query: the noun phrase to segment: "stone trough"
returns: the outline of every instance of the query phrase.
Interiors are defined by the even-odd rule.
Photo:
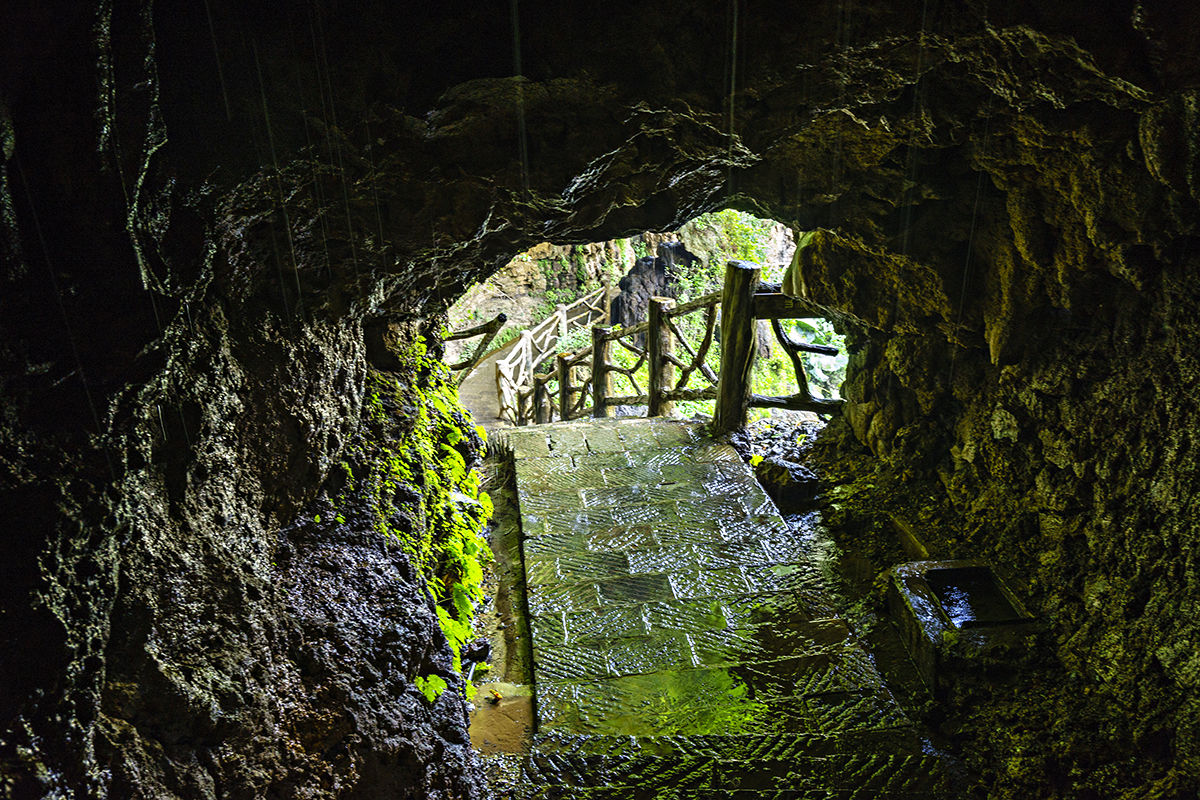
[[[934,693],[964,664],[985,659],[1013,649],[1026,650],[1036,630],[1035,619],[986,561],[974,559],[910,562],[893,567],[889,572],[888,608],[899,627],[905,644],[927,687]]]

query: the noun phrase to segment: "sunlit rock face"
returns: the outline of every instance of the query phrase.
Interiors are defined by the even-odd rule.
[[[1007,565],[1052,628],[1065,686],[1026,698],[1045,725],[973,744],[1002,792],[1110,796],[1128,788],[1186,797],[1200,771],[1196,606],[1197,356],[1199,21],[1187,3],[896,3],[760,4],[697,17],[692,4],[521,4],[515,27],[507,4],[452,3],[431,11],[402,4],[130,3],[92,7],[28,1],[10,11],[1,49],[0,516],[6,529],[0,624],[0,787],[13,796],[481,796],[484,790],[466,752],[460,700],[429,707],[410,684],[388,703],[338,683],[304,649],[342,654],[348,676],[420,670],[449,655],[413,572],[362,531],[357,578],[330,579],[351,594],[396,597],[321,626],[299,592],[313,593],[320,540],[295,528],[359,425],[366,363],[363,322],[434,315],[475,280],[536,241],[586,241],[666,228],[728,203],[815,233],[799,256],[804,288],[854,335],[846,417],[858,438],[899,469],[936,476],[964,516],[963,547]]]

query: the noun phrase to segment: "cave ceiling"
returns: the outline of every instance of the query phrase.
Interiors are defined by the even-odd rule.
[[[1096,730],[1113,775],[1135,749],[1167,763],[1177,751],[1200,774],[1196,610],[1196,400],[1200,287],[1200,4],[1186,2],[776,1],[748,3],[354,2],[12,0],[0,25],[0,512],[9,527],[0,584],[0,781],[11,768],[47,789],[147,780],[144,796],[201,796],[220,779],[256,795],[259,778],[291,782],[293,752],[276,725],[297,707],[342,720],[344,695],[314,700],[303,681],[297,618],[310,621],[361,676],[392,660],[387,644],[365,649],[353,624],[333,631],[288,604],[273,553],[344,455],[367,399],[365,324],[383,318],[413,339],[469,286],[536,242],[577,243],[672,229],[700,213],[731,206],[811,232],[799,261],[806,294],[849,328],[856,346],[844,391],[848,427],[875,455],[924,472],[970,521],[971,547],[1026,576],[1030,602],[1054,621],[1054,653],[1075,682],[1041,711],[1073,731],[1039,770],[1090,769]],[[363,739],[361,766],[397,741],[385,724]],[[220,754],[232,732],[261,746],[257,762]],[[415,626],[403,656],[417,670],[434,628]],[[357,772],[316,752],[311,784]],[[369,700],[362,724],[408,719]],[[411,614],[364,611],[380,632]],[[382,543],[355,540],[395,568]],[[409,567],[398,582],[425,598]],[[406,405],[397,416],[407,425],[421,409]]]
[[[1038,174],[1044,153],[1086,148],[1090,179],[1104,184],[1108,159],[1130,160],[1168,189],[1190,191],[1185,138],[1167,119],[1159,136],[1147,131],[1156,99],[1196,83],[1197,62],[1188,49],[1189,12],[1177,4],[930,3],[779,3],[698,10],[684,3],[576,5],[523,2],[515,26],[509,8],[460,2],[429,11],[396,3],[210,3],[121,4],[99,17],[38,4],[26,8],[26,28],[42,33],[12,42],[4,92],[27,181],[49,183],[41,223],[60,232],[46,258],[71,264],[102,243],[133,263],[89,277],[113,289],[156,296],[136,303],[145,328],[208,295],[255,298],[288,313],[376,315],[443,304],[531,242],[594,240],[671,227],[720,205],[733,205],[801,227],[838,229],[850,251],[897,252],[933,272],[958,259],[980,208],[1043,204],[1043,216],[1080,210],[1058,207],[1062,175]],[[1085,231],[1097,248],[1113,251],[1138,238],[1140,206],[1161,204],[1152,186],[1111,199],[1127,230]],[[58,146],[73,120],[86,129],[91,115],[90,145]],[[96,62],[55,54],[76,46]]]

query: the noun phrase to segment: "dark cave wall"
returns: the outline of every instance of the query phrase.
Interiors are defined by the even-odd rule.
[[[3,35],[0,322],[0,519],[6,520],[0,624],[0,787],[13,796],[470,796],[484,793],[464,746],[461,702],[451,690],[430,708],[410,681],[449,659],[414,565],[367,529],[315,523],[330,471],[363,430],[364,387],[371,369],[363,334],[385,318],[431,333],[439,311],[473,281],[536,241],[581,242],[671,227],[726,203],[817,232],[801,255],[807,293],[842,319],[862,346],[851,367],[847,416],[859,438],[899,471],[938,477],[968,523],[961,545],[1010,566],[1050,624],[1068,684],[1036,699],[1052,723],[973,742],[1001,792],[1108,796],[1146,783],[1165,796],[1186,796],[1198,773],[1195,626],[1195,385],[1198,22],[1179,4],[810,4],[798,26],[794,3],[759,4],[733,18],[669,3],[589,10],[529,2],[520,7],[525,80],[513,79],[508,14],[464,1],[435,16],[392,3],[277,6],[211,3],[15,4]],[[736,48],[738,82],[730,143],[727,67]],[[400,403],[392,436],[406,438],[417,408]]]
[[[1000,567],[1049,624],[1060,684],[996,690],[989,705],[981,694],[957,698],[958,729],[988,754],[995,795],[1191,796],[1200,774],[1196,735],[1197,679],[1195,610],[1197,406],[1189,387],[1196,381],[1197,251],[1197,142],[1186,112],[1197,96],[1193,88],[1159,98],[1098,74],[1081,54],[1019,31],[992,38],[987,62],[1030,69],[1027,100],[984,97],[959,105],[973,81],[959,79],[953,92],[927,91],[921,137],[933,146],[905,162],[915,185],[888,214],[816,231],[798,257],[809,297],[843,313],[862,348],[852,359],[845,389],[848,421],[856,436],[901,475],[936,476],[963,520],[948,556],[985,555]],[[870,149],[844,160],[870,183],[902,167],[881,145],[889,138],[861,122]],[[978,111],[955,132],[938,122],[954,118],[945,102]],[[887,205],[872,188],[848,215]],[[939,85],[936,48],[929,48],[932,86]],[[1002,86],[997,72],[977,86]]]

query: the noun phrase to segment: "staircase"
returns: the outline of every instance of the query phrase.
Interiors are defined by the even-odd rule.
[[[698,426],[652,419],[584,421],[506,430],[503,436],[515,462],[534,667],[537,731],[531,753],[493,760],[493,789],[505,798],[676,798],[952,798],[962,796],[965,783],[901,710],[866,652],[831,606],[823,575],[829,561],[819,537],[794,535],[733,449],[706,437]]]

